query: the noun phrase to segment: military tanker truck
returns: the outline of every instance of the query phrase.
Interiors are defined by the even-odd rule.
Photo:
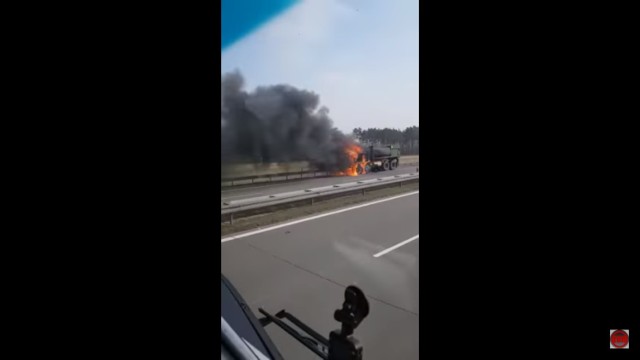
[[[369,146],[367,147],[363,147],[363,152],[359,154],[357,159],[358,165],[357,170],[358,174],[380,171],[393,170],[399,166],[400,149],[389,146]]]

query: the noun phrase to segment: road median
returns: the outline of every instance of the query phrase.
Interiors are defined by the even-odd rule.
[[[400,186],[396,184],[388,187],[382,187],[364,191],[356,190],[352,193],[348,193],[338,194],[333,197],[329,196],[315,201],[312,203],[304,200],[298,203],[294,202],[275,206],[271,209],[262,209],[254,214],[246,213],[243,217],[235,219],[232,223],[223,216],[221,224],[221,236],[225,236],[242,231],[253,230],[262,227],[293,219],[328,211],[351,205],[367,202],[408,192],[419,190],[419,182],[417,178],[415,181],[407,182]]]
[[[330,172],[318,170],[314,168],[307,162],[291,162],[293,163],[251,164],[247,164],[227,165],[222,168],[221,188],[224,189],[232,187],[248,187],[254,185],[269,183],[276,183],[302,180],[315,178],[333,176]],[[400,157],[400,165],[419,166],[419,155],[406,155]]]

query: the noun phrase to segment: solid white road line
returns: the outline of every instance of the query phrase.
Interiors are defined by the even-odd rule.
[[[369,206],[400,198],[412,195],[418,194],[419,191],[412,192],[366,203],[347,208],[341,209],[334,211],[289,222],[268,227],[261,229],[256,230],[221,239],[222,243],[254,235],[268,231],[273,230],[292,225],[325,217],[328,216]]]
[[[386,254],[406,244],[419,238],[419,234],[407,240],[406,240],[380,252],[372,256],[376,257],[376,258]]]

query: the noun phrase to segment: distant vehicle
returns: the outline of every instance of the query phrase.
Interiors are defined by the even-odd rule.
[[[389,146],[385,146],[381,147],[377,146],[369,146],[364,149],[363,153],[359,154],[357,160],[358,165],[357,170],[358,174],[380,171],[392,170],[396,169],[399,165],[400,149]]]

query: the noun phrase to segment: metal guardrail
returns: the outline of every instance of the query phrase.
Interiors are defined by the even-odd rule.
[[[256,183],[267,182],[281,181],[296,180],[300,179],[331,176],[331,172],[327,171],[303,169],[300,171],[293,171],[278,173],[233,177],[221,178],[221,183],[227,183],[227,186],[247,185]],[[401,160],[400,165],[419,165],[419,161],[402,162]],[[277,178],[284,178],[280,180],[274,180]],[[256,181],[258,180],[266,180],[264,181]]]
[[[269,174],[255,175],[239,177],[227,178],[221,178],[221,182],[225,182],[230,183],[230,186],[235,186],[237,182],[248,181],[249,179],[251,184],[255,183],[255,180],[263,179],[267,179],[271,182],[273,182],[274,178],[285,177],[285,180],[289,180],[305,178],[314,178],[320,176],[330,176],[330,172],[317,170],[301,170],[303,171],[277,173]]]
[[[380,187],[386,187],[393,184],[397,184],[401,187],[404,182],[414,181],[419,180],[419,173],[410,173],[357,181],[326,186],[315,188],[257,197],[253,198],[229,201],[221,203],[221,216],[228,216],[230,222],[233,223],[235,214],[243,212],[256,211],[282,205],[308,201],[312,204],[316,200],[327,197],[360,191],[364,194],[369,190]]]

